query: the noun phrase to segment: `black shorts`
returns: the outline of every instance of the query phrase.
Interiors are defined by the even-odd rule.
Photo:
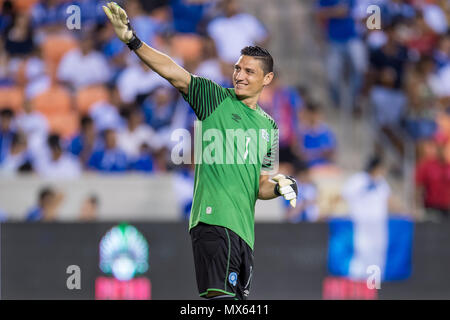
[[[190,233],[192,241],[194,260],[198,290],[201,297],[205,297],[209,291],[219,291],[226,295],[232,296],[240,300],[245,300],[249,294],[250,287],[253,269],[253,250],[238,235],[229,229],[224,227],[200,223],[191,229]]]

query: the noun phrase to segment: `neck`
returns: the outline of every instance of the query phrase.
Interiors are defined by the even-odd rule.
[[[257,104],[259,96],[255,96],[253,97],[249,97],[242,99],[240,99],[241,101],[242,102],[250,108],[254,110],[256,110],[257,106]]]

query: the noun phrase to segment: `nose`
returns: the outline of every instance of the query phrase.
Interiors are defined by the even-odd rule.
[[[242,70],[238,71],[235,71],[235,79],[236,81],[240,81],[244,80],[244,72],[243,74]]]

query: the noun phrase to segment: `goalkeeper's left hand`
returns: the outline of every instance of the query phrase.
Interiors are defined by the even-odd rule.
[[[290,205],[295,208],[296,206],[296,201],[298,193],[298,189],[296,180],[291,176],[286,176],[282,174],[279,174],[272,178],[275,182],[277,182],[275,186],[274,193],[279,196],[283,196],[286,200],[290,201]]]
[[[126,44],[127,44],[133,39],[134,31],[130,24],[130,22],[125,11],[118,4],[114,2],[110,2],[105,6],[103,6],[103,10],[112,24],[117,35],[120,40]]]

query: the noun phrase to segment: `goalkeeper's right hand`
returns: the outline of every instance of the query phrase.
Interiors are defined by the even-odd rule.
[[[121,41],[127,44],[131,41],[134,35],[134,32],[131,26],[125,10],[120,7],[117,3],[113,2],[109,2],[106,6],[102,6],[103,10],[111,22],[118,37]]]

